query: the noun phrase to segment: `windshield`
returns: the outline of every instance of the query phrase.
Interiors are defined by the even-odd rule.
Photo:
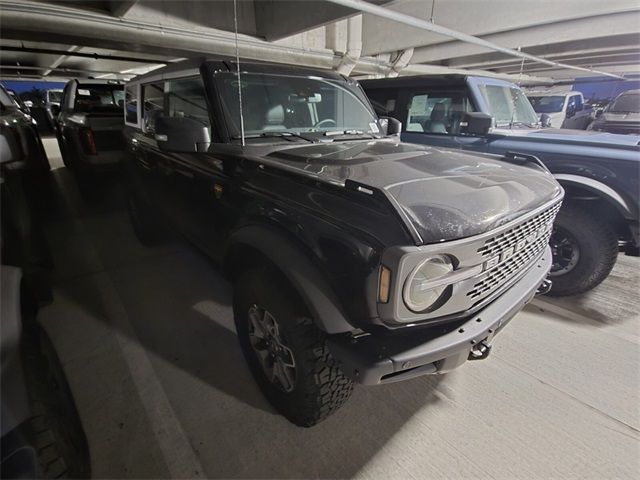
[[[124,104],[124,95],[123,86],[119,85],[103,85],[99,84],[93,85],[79,84],[76,93],[74,110],[80,112],[88,112],[97,110],[102,111],[121,111]]]
[[[62,95],[62,91],[58,91],[50,90],[48,93],[49,98],[49,102],[54,103],[60,103],[61,101]]]
[[[527,96],[535,112],[540,113],[550,113],[561,112],[563,108],[565,97],[563,96]]]
[[[628,94],[623,94],[617,97],[613,104],[609,107],[608,111],[614,113],[640,113],[640,93],[626,93]]]
[[[523,124],[533,126],[539,122],[538,117],[531,104],[520,88],[516,87],[493,85],[479,85],[480,91],[488,105],[491,113],[495,120],[496,126],[507,126],[513,124]]]
[[[293,134],[299,134],[309,132],[336,132],[353,131],[378,134],[378,129],[376,119],[368,101],[360,89],[343,81],[313,77],[247,73],[241,75],[243,114],[245,136],[259,136],[287,132]],[[238,82],[236,73],[218,73],[216,77],[219,87],[231,137],[240,137],[240,128],[238,94]]]

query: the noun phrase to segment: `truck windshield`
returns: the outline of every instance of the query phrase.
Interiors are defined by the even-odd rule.
[[[343,81],[309,76],[294,76],[274,74],[247,73],[241,75],[241,86],[245,135],[251,137],[276,135],[280,133],[299,134],[314,132],[321,134],[337,132],[378,134],[378,128],[375,115],[366,97],[360,89]],[[240,123],[237,74],[233,73],[220,73],[216,76],[231,136],[240,137]]]
[[[563,108],[565,99],[564,96],[527,96],[536,113],[550,113],[561,112]]]
[[[76,93],[74,110],[78,112],[103,111],[121,111],[124,104],[124,91],[122,85],[96,84],[79,84]]]
[[[531,104],[520,88],[507,86],[480,84],[479,89],[486,102],[495,121],[496,126],[503,126],[519,125],[534,126],[539,122],[538,117]]]
[[[617,98],[609,108],[608,111],[612,113],[640,113],[640,93],[629,93],[618,96]]]

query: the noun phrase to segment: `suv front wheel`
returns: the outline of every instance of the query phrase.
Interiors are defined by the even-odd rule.
[[[240,344],[249,367],[262,392],[273,406],[284,416],[294,424],[307,427],[317,424],[338,410],[352,394],[353,382],[344,375],[328,350],[325,343],[324,334],[316,327],[296,293],[276,274],[265,269],[250,269],[237,276],[234,287],[234,317]]]
[[[549,276],[554,284],[549,294],[553,296],[566,296],[586,292],[601,283],[610,273],[617,259],[618,245],[617,235],[610,227],[607,222],[597,218],[585,209],[575,205],[564,205],[559,212],[554,224],[554,228],[550,241],[553,257],[553,263]]]

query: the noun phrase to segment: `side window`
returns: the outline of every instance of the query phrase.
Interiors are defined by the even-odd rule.
[[[138,84],[132,85],[127,85],[125,89],[125,122],[131,124],[138,125]]]
[[[583,106],[582,97],[581,99],[580,95],[575,95],[574,97],[576,105],[576,111],[580,111],[583,110]]]
[[[572,109],[576,110],[576,96],[570,96],[569,99],[567,106],[567,110]]]
[[[171,80],[167,82],[166,96],[167,98],[167,115],[170,117],[178,117],[189,118],[197,121],[210,128],[210,119],[206,99],[204,86],[200,77]]]
[[[466,112],[474,111],[467,96],[462,92],[451,92],[435,91],[428,93],[417,93],[410,98],[404,131],[411,132],[421,132],[441,134],[460,134],[460,123]]]
[[[151,134],[155,133],[155,121],[158,116],[164,112],[164,81],[148,84],[142,86],[143,108],[143,123],[144,131]]]

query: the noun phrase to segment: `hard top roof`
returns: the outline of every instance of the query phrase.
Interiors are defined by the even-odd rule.
[[[366,88],[396,87],[422,85],[437,86],[446,86],[457,83],[464,83],[469,76],[462,74],[438,74],[430,75],[423,75],[402,77],[364,80],[360,81],[361,85]]]
[[[120,86],[124,85],[124,82],[120,80],[97,79],[85,78],[77,78],[70,81],[71,82],[76,82],[81,85],[109,85]],[[47,89],[50,91],[55,91],[59,89]]]
[[[211,70],[221,70],[231,72],[236,72],[237,68],[235,58],[227,57],[214,57],[210,58],[196,58],[168,64],[167,66],[154,70],[146,74],[135,77],[129,82],[142,82],[148,79],[156,79],[163,76],[178,72],[199,69],[204,66]],[[315,76],[323,78],[338,80],[344,80],[345,77],[333,71],[324,69],[317,69],[301,66],[295,66],[282,64],[240,59],[240,65],[241,73],[271,73],[288,75],[307,76]]]

